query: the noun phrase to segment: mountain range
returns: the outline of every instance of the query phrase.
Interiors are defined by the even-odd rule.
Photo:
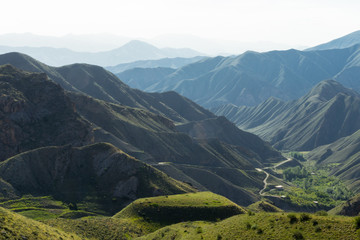
[[[339,83],[333,80],[327,80],[319,83],[303,97],[297,100],[285,102],[275,98],[270,98],[266,101],[256,106],[250,107],[239,107],[232,105],[226,105],[212,109],[216,114],[225,116],[242,129],[256,134],[269,142],[278,149],[297,150],[309,151],[319,146],[331,143],[342,137],[350,135],[360,129],[360,94],[350,89],[344,87]]]
[[[75,146],[81,146],[97,142],[109,142],[125,152],[163,171],[173,178],[187,182],[201,190],[210,190],[227,196],[232,200],[246,205],[256,201],[257,197],[255,193],[262,185],[262,174],[255,171],[255,167],[260,167],[281,160],[282,156],[269,145],[256,136],[237,129],[234,125],[224,118],[218,118],[213,114],[174,92],[150,94],[129,88],[113,75],[102,68],[97,66],[76,64],[59,68],[53,68],[36,61],[25,55],[13,53],[0,56],[2,62],[12,63],[20,67],[45,72],[61,85],[67,86],[70,91],[65,91],[58,85],[47,79],[45,73],[35,74],[25,73],[15,69],[9,65],[5,65],[2,69],[8,86],[3,94],[8,106],[15,106],[19,102],[37,112],[44,114],[32,121],[25,113],[27,108],[12,108],[7,112],[2,144],[8,147],[8,138],[14,140],[15,144],[11,145],[11,151],[4,158],[34,148],[58,145],[71,144]],[[202,137],[198,135],[188,135],[188,128],[180,128],[181,124],[207,120],[212,126],[205,131],[212,131],[217,128],[218,134],[207,134]],[[87,137],[82,141],[76,135],[81,129],[75,125],[73,130],[70,125],[61,134],[52,136],[53,132],[57,132],[67,125],[58,124],[68,118],[68,111],[75,120],[81,122]],[[48,91],[38,91],[34,89],[53,89],[57,89],[53,96],[58,105],[65,105],[55,98],[63,98],[68,107],[62,107],[61,113],[56,112],[46,98]],[[37,132],[32,139],[34,143],[26,141],[21,145],[12,135],[21,123],[30,129],[21,128],[16,136],[25,136],[27,132]],[[77,142],[73,143],[71,137],[61,138],[67,134],[73,134]],[[103,100],[91,98],[101,91]],[[103,101],[110,99],[106,91],[112,91],[112,102]],[[53,86],[45,88],[40,85],[42,81]],[[18,85],[12,84],[11,79],[20,79]],[[38,135],[43,136],[48,142],[36,139]],[[36,129],[35,126],[45,126],[48,120],[50,126]],[[53,141],[52,137],[62,139],[60,143]],[[40,101],[42,105],[37,109],[36,103]],[[28,78],[33,79],[38,85],[33,84]],[[73,124],[69,120],[66,124]],[[24,117],[19,119],[19,115]],[[90,87],[85,84],[96,87]]]
[[[360,212],[359,194],[360,126],[360,100],[358,74],[360,67],[360,45],[340,49],[340,42],[334,42],[335,49],[301,51],[293,50],[262,53],[248,52],[238,56],[209,58],[199,57],[142,61],[119,65],[107,70],[100,66],[79,63],[56,67],[49,66],[25,54],[14,52],[0,55],[0,238],[15,239],[129,239],[139,237],[143,239],[241,239],[303,239],[356,238],[360,224],[360,218],[335,218],[320,210],[334,208],[328,213],[355,216]],[[212,107],[210,111],[178,93],[178,89],[195,95],[204,107]],[[146,92],[130,87],[116,76],[127,77],[128,84],[145,89],[161,89],[162,92]],[[304,213],[286,213],[282,210],[319,211],[314,214]],[[356,34],[342,38],[345,47]],[[22,216],[42,221],[37,222]],[[249,105],[237,106],[244,102]]]
[[[203,54],[191,49],[159,48],[145,42],[137,40],[133,40],[116,49],[99,52],[79,52],[67,49],[68,48],[38,47],[22,47],[0,46],[0,54],[15,52],[21,52],[52,66],[59,66],[77,63],[82,63],[95,64],[101,66],[110,66],[142,60],[152,60],[164,58],[174,58],[178,57],[185,58],[190,58],[205,55]]]
[[[138,87],[143,90],[153,92],[160,92],[173,90],[203,106],[209,108],[227,104],[254,106],[273,96],[285,101],[297,99],[301,97],[319,82],[328,79],[333,79],[352,89],[359,91],[360,87],[357,76],[360,71],[360,45],[356,45],[349,48],[311,51],[299,51],[294,49],[283,51],[274,51],[262,53],[248,52],[237,56],[208,58],[184,66],[175,70],[171,69],[130,69],[116,75],[131,86]],[[147,76],[151,76],[149,82]]]
[[[120,64],[119,64],[115,66],[106,67],[107,70],[115,74],[131,69],[136,68],[159,68],[176,69],[184,66],[191,63],[196,62],[206,57],[198,56],[197,57],[187,58],[179,58],[181,57],[173,58],[165,58],[157,60],[142,60],[128,63]]]

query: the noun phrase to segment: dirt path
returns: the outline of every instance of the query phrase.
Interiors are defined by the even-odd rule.
[[[260,190],[259,193],[261,196],[265,196],[265,193],[264,192],[267,187],[268,184],[267,181],[270,175],[269,173],[264,170],[267,169],[273,169],[275,171],[277,167],[278,167],[288,162],[294,160],[291,158],[287,158],[287,159],[275,165],[276,166],[269,167],[263,168],[265,169],[256,168],[256,170],[260,172],[264,172],[266,175],[265,179],[263,181],[264,185],[263,189]]]
[[[265,171],[263,171],[266,175],[265,179],[263,181],[264,185],[263,189],[260,190],[259,193],[262,197],[265,193],[263,192],[267,187],[268,183],[267,182],[267,178],[268,180],[269,174]]]

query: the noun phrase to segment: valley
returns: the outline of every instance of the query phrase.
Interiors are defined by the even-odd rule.
[[[0,56],[0,239],[273,239],[357,239],[360,233],[360,173],[360,81],[360,39],[350,45],[348,38],[357,38],[355,33],[341,39],[302,51],[294,49],[259,53],[251,51],[232,56],[201,57],[197,52],[184,49],[159,49],[139,41],[131,42],[126,46],[110,52],[88,53],[79,58],[64,54],[75,63],[53,67],[21,52],[6,52]],[[133,48],[134,59],[123,61],[115,55],[126,55]],[[137,53],[146,53],[150,56],[136,58]],[[102,68],[114,60],[113,67]],[[77,63],[82,59],[88,59],[89,63]],[[38,54],[40,49],[30,49]]]

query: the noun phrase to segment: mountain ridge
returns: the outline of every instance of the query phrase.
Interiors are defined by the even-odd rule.
[[[292,49],[283,51],[273,51],[261,53],[249,51],[237,56],[208,58],[184,66],[165,76],[162,72],[157,74],[151,69],[131,69],[118,74],[121,79],[132,86],[141,87],[142,91],[159,92],[173,90],[203,106],[209,108],[227,104],[254,106],[273,96],[285,101],[294,100],[304,95],[319,82],[329,79],[334,79],[355,90],[360,90],[360,86],[356,78],[357,74],[360,70],[360,45],[355,45],[349,48],[312,51],[301,51]],[[158,80],[143,85],[145,78],[150,73],[152,79]]]
[[[352,46],[360,43],[360,30],[356,31],[346,35],[330,41],[330,42],[325,43],[306,49],[306,51],[323,50],[333,49],[337,48],[338,49],[350,47]]]
[[[18,47],[0,46],[0,53],[3,54],[11,52],[21,52],[48,64],[48,65],[57,66],[67,65],[77,63],[85,63],[103,66],[114,66],[123,63],[127,63],[142,60],[152,60],[164,58],[176,58],[174,57],[190,58],[198,56],[203,56],[204,54],[191,49],[182,49],[168,48],[162,49],[140,40],[132,40],[120,47],[111,50],[98,52],[79,52],[63,48],[41,47]]]
[[[288,102],[284,102],[274,98],[271,98],[259,105],[254,107],[238,107],[229,105],[212,109],[218,115],[225,115],[239,127],[243,129],[254,133],[267,140],[277,148],[291,150],[311,150],[316,147],[330,143],[342,137],[348,136],[360,128],[360,112],[358,108],[360,101],[360,94],[350,89],[345,88],[340,84],[333,80],[327,80],[321,82],[300,99]]]

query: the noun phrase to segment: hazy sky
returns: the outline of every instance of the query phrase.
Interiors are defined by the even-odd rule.
[[[0,34],[29,32],[44,35],[56,35],[94,33],[110,33],[135,38],[150,38],[166,34],[182,34],[198,36],[204,38],[233,40],[245,42],[252,41],[266,41],[282,43],[290,45],[301,45],[310,46],[322,43],[360,29],[360,1],[356,0],[255,0],[248,1],[238,0],[98,0],[12,0],[2,2],[0,18],[1,23]]]

